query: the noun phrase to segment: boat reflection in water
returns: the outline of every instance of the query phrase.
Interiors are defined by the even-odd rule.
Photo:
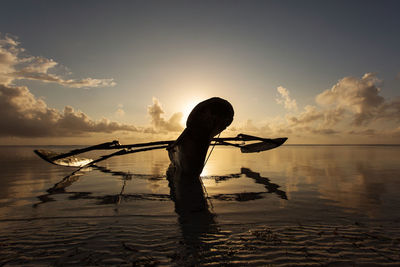
[[[175,202],[175,210],[179,216],[179,221],[183,238],[184,248],[190,252],[185,254],[193,258],[197,260],[199,249],[202,245],[201,237],[206,234],[216,233],[218,229],[214,219],[214,215],[209,210],[207,200],[204,193],[202,183],[200,176],[206,162],[206,155],[210,144],[213,137],[220,134],[233,120],[234,111],[230,103],[220,98],[211,98],[200,103],[193,109],[188,117],[185,129],[175,142],[167,148],[171,163],[167,172],[167,178],[169,183],[171,199]]]
[[[233,120],[234,111],[230,103],[220,98],[211,98],[200,103],[194,108],[190,114],[186,123],[186,128],[175,142],[167,148],[171,163],[167,172],[167,178],[169,182],[171,199],[175,202],[175,210],[179,216],[179,221],[186,249],[191,250],[186,254],[191,256],[195,264],[200,255],[196,255],[200,252],[204,252],[204,248],[200,248],[205,244],[202,240],[206,235],[218,233],[218,229],[215,219],[215,215],[210,212],[200,175],[207,160],[206,155],[213,137],[219,134],[230,125]],[[267,181],[266,186],[269,192],[277,192],[278,186],[273,187],[269,181],[264,179],[258,174],[252,172],[248,169],[242,167],[242,173],[256,180],[256,183],[264,183],[261,181]],[[253,197],[259,195],[257,193],[246,196],[249,200]],[[283,199],[287,195],[282,191],[279,191]],[[239,200],[246,198],[242,195],[237,195]],[[224,199],[220,194],[215,198]]]
[[[60,192],[77,180],[84,171],[93,168],[100,168],[97,163],[112,157],[151,150],[166,148],[170,159],[170,165],[166,173],[170,191],[170,198],[175,202],[175,210],[180,214],[202,211],[208,211],[207,201],[204,195],[203,186],[200,176],[207,161],[206,156],[210,145],[213,140],[213,145],[225,145],[239,147],[243,153],[259,152],[277,147],[283,144],[288,138],[268,139],[241,134],[236,137],[219,138],[220,133],[228,127],[233,120],[234,112],[232,105],[227,101],[217,97],[213,97],[197,104],[189,115],[186,123],[186,127],[180,136],[174,141],[161,141],[146,143],[126,145],[122,145],[116,140],[80,149],[76,149],[65,153],[58,153],[53,151],[40,149],[33,151],[41,158],[55,165],[80,167],[48,190],[49,193]],[[120,149],[116,152],[101,156],[95,160],[75,157],[79,154],[94,150],[103,150],[106,149]],[[127,180],[132,177],[127,176],[120,194],[122,195]],[[257,143],[245,145],[243,141],[258,141]],[[226,142],[228,141],[242,141],[242,145]],[[253,176],[258,184],[262,179],[258,176]],[[266,185],[268,190],[278,192],[269,185]],[[243,172],[248,172],[248,177],[251,173],[244,168]],[[45,194],[44,199],[49,196]]]
[[[113,175],[122,176],[124,182],[120,194],[93,197],[90,192],[76,193],[68,192],[73,195],[72,199],[82,198],[89,199],[93,198],[99,200],[98,204],[119,204],[123,200],[135,199],[164,200],[174,200],[175,210],[177,214],[183,238],[184,249],[196,264],[200,251],[204,252],[203,244],[203,238],[210,234],[218,234],[218,226],[215,220],[215,214],[211,212],[208,202],[214,199],[225,201],[247,201],[262,198],[262,194],[269,193],[274,193],[283,199],[287,199],[285,192],[278,189],[278,185],[271,183],[268,178],[263,177],[247,168],[242,168],[240,174],[221,177],[215,179],[224,180],[244,175],[252,179],[257,183],[264,185],[268,192],[257,192],[226,194],[219,194],[209,197],[205,195],[203,183],[200,176],[207,161],[206,156],[212,140],[231,124],[234,113],[233,108],[229,102],[223,99],[215,97],[199,103],[192,111],[187,120],[185,129],[175,142],[169,144],[167,148],[170,161],[166,176],[170,190],[170,195],[154,194],[124,194],[126,181],[132,179],[132,174],[112,171],[90,163],[90,167]],[[41,203],[35,204],[35,206],[53,200],[50,195],[58,193],[66,193],[65,189],[73,183],[79,180],[79,176],[83,174],[84,169],[80,168],[60,181],[48,190],[48,194],[40,196]],[[249,146],[256,152],[261,150],[260,144],[270,146],[270,143],[261,143]],[[281,145],[287,138],[282,138],[276,143],[272,143],[272,148]],[[42,157],[42,153],[37,153]],[[229,144],[223,141],[221,143]]]
[[[220,231],[217,219],[217,215],[212,208],[212,201],[227,201],[242,202],[260,199],[269,194],[273,194],[282,199],[287,199],[286,193],[278,188],[281,186],[271,182],[269,178],[260,176],[260,173],[252,171],[248,168],[242,167],[239,173],[235,173],[221,176],[191,177],[201,181],[201,179],[212,179],[219,183],[226,182],[233,179],[246,178],[250,178],[255,183],[263,185],[266,191],[248,192],[223,193],[206,196],[201,182],[196,184],[197,188],[192,188],[190,199],[200,201],[199,203],[192,203],[188,204],[180,202],[170,194],[157,194],[141,193],[133,194],[124,192],[129,181],[135,179],[145,179],[151,183],[158,181],[165,181],[165,176],[146,175],[120,171],[114,171],[105,167],[94,165],[92,169],[111,175],[123,180],[123,182],[120,192],[114,194],[98,195],[93,195],[92,192],[80,192],[68,191],[67,188],[78,181],[80,177],[90,170],[81,170],[65,177],[59,182],[47,190],[48,194],[38,196],[40,202],[33,205],[35,207],[57,199],[52,197],[58,194],[65,194],[69,195],[69,200],[85,199],[86,200],[94,200],[99,205],[115,205],[115,210],[117,213],[121,203],[139,200],[156,201],[168,201],[173,200],[175,205],[175,210],[178,216],[178,221],[182,237],[179,250],[179,257],[184,257],[185,263],[191,262],[194,265],[201,263],[203,255],[208,251],[212,251],[213,245],[206,241],[213,236],[223,238],[227,233]],[[180,198],[179,201],[187,201],[188,199]],[[199,205],[203,209],[198,209]],[[171,192],[174,188],[170,188]]]

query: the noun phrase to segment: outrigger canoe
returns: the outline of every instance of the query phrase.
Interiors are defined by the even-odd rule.
[[[218,135],[231,124],[233,120],[234,112],[232,105],[227,101],[220,98],[214,97],[200,103],[193,109],[188,117],[185,129],[175,142],[167,148],[171,163],[167,172],[167,177],[171,191],[171,196],[174,200],[176,204],[176,209],[182,211],[188,211],[203,210],[207,208],[207,203],[205,199],[201,182],[200,175],[204,167],[205,162],[208,149],[214,136]]]
[[[235,137],[227,137],[223,138],[215,137],[228,127],[233,121],[234,111],[232,105],[227,101],[221,98],[213,97],[200,103],[193,109],[188,118],[186,123],[186,127],[179,137],[175,140],[150,142],[145,143],[122,145],[116,140],[84,148],[74,150],[64,153],[58,153],[48,150],[41,149],[33,151],[43,159],[53,164],[64,166],[79,167],[74,173],[83,168],[93,166],[97,163],[111,157],[157,149],[167,149],[171,163],[167,171],[167,178],[169,182],[171,197],[174,201],[176,210],[180,213],[185,212],[200,211],[208,208],[200,176],[206,162],[207,151],[211,145],[215,145],[232,146],[240,148],[242,153],[248,153],[259,152],[275,148],[283,144],[288,138],[282,138],[268,139],[244,134],[240,134]],[[95,160],[91,159],[79,157],[75,155],[94,150],[117,150],[116,152],[104,155]],[[246,142],[255,142],[255,143],[246,144]]]

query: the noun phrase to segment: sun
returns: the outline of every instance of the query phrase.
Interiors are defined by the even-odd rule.
[[[184,106],[181,112],[182,112],[183,116],[182,117],[181,122],[184,126],[186,125],[186,121],[189,115],[192,110],[198,103],[202,101],[203,100],[190,100],[192,101],[185,102]]]

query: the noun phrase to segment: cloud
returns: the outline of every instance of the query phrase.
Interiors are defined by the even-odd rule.
[[[53,60],[42,57],[29,56],[20,45],[16,38],[7,35],[3,37],[0,34],[0,137],[59,137],[84,136],[93,133],[111,133],[117,131],[123,131],[136,132],[141,130],[132,125],[128,125],[110,121],[106,119],[96,121],[91,119],[88,115],[80,111],[75,111],[71,106],[66,106],[63,111],[48,107],[43,99],[35,97],[26,86],[17,86],[12,83],[17,80],[28,79],[55,83],[69,87],[88,87],[111,86],[116,85],[112,79],[99,79],[87,78],[78,80],[74,79],[67,79],[55,74],[49,73],[58,63]]]
[[[393,120],[397,122],[400,122],[400,97],[398,97],[394,99],[389,101],[385,101],[379,108],[377,114],[377,119]]]
[[[377,134],[378,132],[377,130],[369,128],[369,129],[358,130],[354,130],[348,131],[348,134],[355,135],[367,135],[372,136]]]
[[[158,100],[154,98],[153,105],[148,107],[148,112],[151,117],[152,127],[137,127],[130,125],[113,122],[104,118],[100,120],[94,120],[84,113],[80,111],[74,110],[71,106],[66,106],[63,111],[48,107],[44,100],[36,97],[24,86],[8,86],[0,84],[0,137],[63,137],[84,136],[95,133],[112,133],[118,131],[132,132],[153,133],[151,134],[181,131],[183,127],[180,124],[182,113],[177,113],[173,114],[168,121],[161,116],[164,112]],[[121,107],[117,109],[117,114],[123,115],[124,112]]]
[[[285,109],[290,110],[297,110],[297,104],[296,100],[291,98],[290,95],[289,91],[285,88],[281,86],[280,85],[277,89],[277,90],[280,95],[280,97],[276,99],[277,103],[282,104],[284,105]]]
[[[9,86],[0,84],[0,137],[63,137],[84,136],[95,133],[112,133],[117,131],[149,133],[153,134],[182,131],[183,127],[180,123],[182,117],[182,113],[175,113],[167,120],[163,118],[164,112],[160,103],[156,98],[153,98],[153,104],[148,107],[148,113],[151,118],[151,127],[141,127],[113,122],[104,118],[100,120],[94,120],[84,113],[80,111],[74,110],[71,106],[66,106],[63,111],[48,107],[44,100],[36,97],[24,86]],[[125,113],[120,105],[116,113],[122,116]]]
[[[28,88],[23,86],[12,86],[0,85],[0,137],[8,136],[21,137],[52,137],[79,136],[86,135],[90,133],[111,133],[117,131],[127,131],[134,132],[139,131],[135,126],[122,124],[104,119],[97,121],[90,119],[87,115],[79,111],[75,111],[71,106],[66,106],[63,112],[52,108],[49,108],[43,100],[39,99],[32,95]]]
[[[5,36],[3,39],[1,35],[0,36],[0,84],[6,84],[10,83],[13,79],[10,74],[10,73],[14,72],[14,67],[18,62],[18,54],[22,52],[24,50],[20,48],[18,48],[18,44],[15,40],[8,36]]]
[[[385,99],[381,94],[382,89],[380,87],[382,81],[373,73],[367,73],[360,78],[352,77],[351,76],[342,78],[328,90],[324,90],[315,97],[315,104],[307,105],[300,111],[295,110],[297,107],[296,100],[291,98],[288,90],[282,87],[277,88],[281,98],[276,100],[279,104],[283,104],[290,113],[268,121],[262,124],[254,123],[237,124],[232,129],[239,132],[252,131],[264,136],[276,136],[285,135],[291,137],[300,137],[296,140],[308,140],[313,143],[316,137],[321,137],[321,142],[330,136],[333,143],[349,142],[348,140],[352,140],[351,142],[366,142],[366,140],[378,141],[399,142],[400,132],[400,97],[392,99]],[[357,137],[364,138],[359,141]]]
[[[33,73],[18,71],[13,74],[16,75],[16,79],[22,79],[37,80],[42,82],[51,83],[56,83],[63,86],[74,88],[79,88],[100,87],[111,87],[116,85],[113,79],[98,79],[86,78],[78,80],[72,79],[63,79],[56,75],[47,73]]]
[[[377,85],[380,81],[374,73],[367,73],[360,79],[353,77],[346,77],[342,79],[330,89],[323,92],[316,97],[316,100],[319,105],[331,107],[333,106],[347,110],[354,114],[352,124],[357,126],[366,125],[379,116],[379,109],[386,99],[379,95],[381,89]]]
[[[315,106],[307,105],[304,109],[304,111],[298,115],[296,116],[287,116],[287,120],[292,124],[308,124],[324,118],[324,116],[323,112],[319,111]]]
[[[323,128],[321,129],[310,129],[310,132],[315,133],[313,134],[328,135],[338,134],[341,132],[333,129],[327,128]]]
[[[3,37],[0,33],[0,84],[8,85],[17,80],[21,80],[25,79],[30,80],[36,80],[48,83],[55,83],[63,86],[77,88],[102,87],[111,87],[117,85],[113,79],[96,79],[92,78],[74,79],[68,79],[54,73],[50,73],[58,64],[55,60],[42,57],[32,56],[26,53],[25,49],[20,47],[20,44],[15,37],[7,35]]]
[[[381,89],[377,86],[382,82],[372,73],[367,73],[360,79],[353,77],[346,77],[340,80],[330,89],[324,91],[316,96],[316,101],[319,106],[313,106],[309,105],[305,107],[303,112],[294,115],[286,116],[291,125],[318,123],[325,126],[335,126],[348,120],[350,121],[349,126],[363,127],[381,121],[385,121],[400,122],[400,98],[396,98],[391,100],[387,100],[380,95]]]
[[[183,128],[180,122],[181,122],[183,115],[181,112],[175,113],[167,120],[163,118],[164,111],[158,99],[154,98],[153,99],[153,104],[149,106],[148,107],[148,113],[151,119],[151,123],[153,127],[152,131],[148,130],[146,131],[151,132],[153,131],[158,132],[163,132],[168,131],[166,132],[173,131],[171,132],[179,131],[183,130]]]
[[[341,122],[343,119],[346,112],[347,111],[343,108],[337,107],[335,108],[329,109],[324,111],[324,125],[327,126],[334,126]]]

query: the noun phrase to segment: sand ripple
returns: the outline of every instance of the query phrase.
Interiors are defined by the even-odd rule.
[[[345,225],[276,225],[272,226],[262,225],[224,224],[207,226],[204,230],[199,226],[174,223],[157,223],[143,224],[135,216],[119,217],[103,217],[71,218],[0,221],[0,266],[36,265],[65,266],[83,265],[88,266],[176,266],[201,265],[214,266],[227,265],[240,266],[247,265],[260,266],[271,265],[275,266],[314,265],[344,266],[385,265],[400,266],[400,225],[383,226]]]

